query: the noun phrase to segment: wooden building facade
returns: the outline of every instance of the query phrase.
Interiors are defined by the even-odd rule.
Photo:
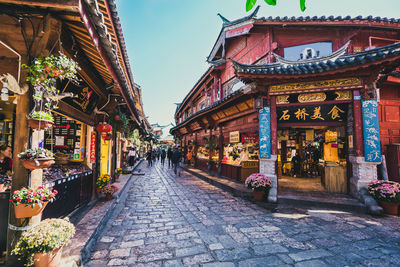
[[[241,140],[248,132],[255,135],[252,140],[257,151],[251,159],[257,159],[257,170],[268,175],[274,181],[268,200],[276,202],[278,193],[293,188],[307,180],[319,183],[317,190],[349,194],[363,200],[361,191],[369,181],[378,177],[377,165],[381,163],[381,153],[386,154],[388,146],[397,142],[400,127],[398,115],[400,110],[398,69],[399,65],[400,20],[375,17],[298,17],[256,18],[258,8],[253,13],[246,17],[233,21],[223,18],[223,28],[208,58],[210,67],[184,99],[175,114],[177,125],[171,131],[182,140],[185,146],[191,143],[199,144],[199,136],[217,133],[219,154],[216,166],[224,166],[224,157],[237,155],[225,147],[233,145],[226,136],[238,134]],[[238,174],[223,173],[221,167],[218,174],[237,180]],[[239,159],[244,151],[248,153],[247,146],[239,142]],[[246,103],[249,108],[241,110],[236,103]],[[300,164],[296,162],[296,153],[300,158]],[[243,155],[244,163],[249,158]],[[239,177],[242,181],[247,177]]]

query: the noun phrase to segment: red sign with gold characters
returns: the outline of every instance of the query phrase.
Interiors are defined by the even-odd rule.
[[[93,131],[91,134],[90,147],[90,163],[95,163],[96,161],[96,132]]]

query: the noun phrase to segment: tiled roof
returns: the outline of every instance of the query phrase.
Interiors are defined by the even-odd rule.
[[[341,17],[343,16],[319,16],[321,17],[316,16],[310,17],[311,16],[302,17],[304,16],[296,17],[295,16],[289,17],[286,16],[282,17],[278,17],[280,16],[274,17],[270,16],[266,18],[264,17],[257,19],[259,21],[263,21],[286,22],[291,22],[314,21],[331,22],[346,21],[351,21],[355,22],[359,21],[382,22],[400,23],[400,19],[383,17],[374,17],[370,15],[371,16],[364,17],[360,15],[355,17],[347,16]]]
[[[179,128],[187,122],[191,120],[192,118],[204,113],[206,113],[210,110],[226,102],[234,97],[239,95],[243,93],[243,89],[240,89],[236,91],[227,96],[222,99],[215,102],[211,105],[191,115],[182,122],[170,129],[170,131],[171,135],[173,131]]]
[[[334,60],[333,61],[325,58],[320,58],[319,60],[308,63],[304,63],[300,61],[294,64],[288,64],[274,63],[262,65],[250,65],[242,64],[234,60],[230,59],[234,64],[235,71],[239,73],[250,74],[282,75],[295,75],[316,73],[320,73],[333,70],[371,63],[380,60],[397,56],[400,56],[400,43],[396,43],[394,44],[361,52],[343,55]]]

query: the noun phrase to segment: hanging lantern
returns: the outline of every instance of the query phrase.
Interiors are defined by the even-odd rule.
[[[112,131],[112,126],[104,122],[103,122],[99,124],[96,129],[97,129],[98,132],[103,133],[107,133],[111,131]]]

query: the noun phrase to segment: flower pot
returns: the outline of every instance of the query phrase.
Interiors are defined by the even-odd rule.
[[[264,191],[253,191],[254,199],[256,201],[262,201],[264,197]]]
[[[31,170],[48,168],[49,167],[53,164],[55,163],[54,158],[36,158],[38,159],[20,160],[22,165],[27,169]]]
[[[399,203],[388,202],[384,201],[379,201],[380,206],[381,206],[386,214],[393,215],[398,215]]]
[[[28,121],[29,126],[33,129],[38,130],[39,128],[39,123],[40,125],[40,129],[42,130],[46,130],[52,127],[54,123],[55,122],[45,120],[35,119],[29,118]]]
[[[118,179],[120,175],[121,174],[115,174],[114,178],[115,176],[115,179]]]
[[[38,253],[34,254],[34,266],[37,267],[57,267],[60,265],[62,252],[62,247],[60,247],[46,253]]]
[[[116,121],[120,121],[121,119],[120,115],[115,115],[114,118]]]
[[[14,209],[15,217],[18,218],[26,218],[35,216],[40,214],[46,206],[48,202],[43,202],[42,205],[42,207],[40,207],[36,204],[32,209],[32,207],[25,204],[19,204],[17,207],[15,203],[14,204]]]
[[[112,200],[113,198],[113,194],[109,193],[106,193],[106,200]]]

